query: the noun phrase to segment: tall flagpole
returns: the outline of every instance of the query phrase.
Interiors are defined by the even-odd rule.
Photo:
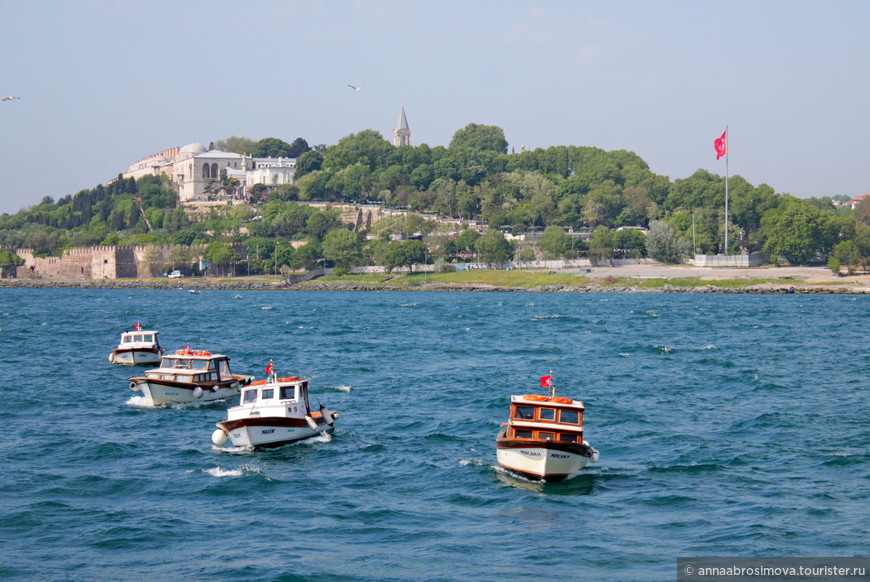
[[[726,139],[725,144],[726,172],[725,195],[725,245],[724,254],[728,256],[729,222],[728,218],[729,200],[729,186],[728,182],[729,178],[729,171],[728,160],[730,145],[728,142],[730,139],[728,132],[728,127],[726,124],[726,130],[725,135]]]

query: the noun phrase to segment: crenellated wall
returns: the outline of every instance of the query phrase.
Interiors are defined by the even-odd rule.
[[[67,279],[99,279],[148,278],[161,276],[169,254],[177,245],[131,246],[108,246],[102,245],[64,250],[60,257],[36,257],[30,248],[8,249],[26,261],[17,270],[18,278]],[[195,247],[184,247],[201,254],[205,248],[203,244]]]

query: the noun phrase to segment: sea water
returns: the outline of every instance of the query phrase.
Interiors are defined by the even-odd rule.
[[[224,291],[4,289],[0,291],[0,397],[2,404],[0,507],[0,576],[5,580],[141,580],[287,581],[302,580],[674,580],[678,556],[866,556],[870,541],[870,406],[867,347],[870,295],[783,295]],[[137,322],[159,332],[163,347],[201,349],[230,355],[234,372],[262,375],[270,358],[279,374],[310,377],[312,406],[322,403],[341,412],[334,434],[262,453],[212,445],[210,435],[232,401],[154,409],[128,388],[128,379],[144,369],[109,365],[108,358],[122,331]],[[584,400],[586,437],[602,457],[565,483],[539,484],[513,476],[497,466],[494,441],[512,395],[539,392],[538,377],[552,373],[558,395]]]

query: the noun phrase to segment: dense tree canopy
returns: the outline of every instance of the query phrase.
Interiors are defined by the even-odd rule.
[[[584,146],[555,146],[510,154],[502,128],[472,123],[455,132],[449,147],[421,145],[395,147],[376,130],[365,130],[345,136],[333,145],[312,150],[301,136],[290,143],[273,137],[256,140],[235,136],[215,142],[216,148],[261,157],[291,157],[297,159],[296,184],[251,190],[252,207],[215,207],[208,215],[192,217],[177,204],[177,196],[166,176],[146,176],[137,180],[119,178],[109,184],[59,197],[47,196],[28,210],[0,217],[0,245],[10,248],[30,247],[39,255],[55,254],[66,248],[104,244],[219,244],[244,243],[249,255],[257,254],[247,268],[270,273],[280,268],[322,263],[325,253],[333,264],[347,266],[385,258],[393,236],[424,236],[435,242],[437,224],[413,214],[376,224],[365,233],[377,240],[366,242],[365,235],[348,230],[335,210],[315,208],[298,202],[380,202],[384,205],[485,222],[493,229],[483,235],[468,230],[456,239],[430,243],[448,260],[506,261],[515,251],[503,233],[542,232],[535,251],[539,257],[569,257],[593,251],[597,256],[646,253],[672,261],[691,253],[733,253],[763,250],[780,259],[800,263],[826,260],[835,251],[844,266],[870,255],[870,196],[854,210],[835,207],[830,198],[802,200],[776,193],[769,185],[754,186],[737,174],[729,180],[729,249],[725,249],[725,178],[702,169],[676,181],[653,173],[637,153]],[[589,249],[575,237],[567,236],[567,229],[595,231]],[[652,228],[650,239],[634,229],[616,230],[623,226]],[[528,244],[521,251],[529,256]]]

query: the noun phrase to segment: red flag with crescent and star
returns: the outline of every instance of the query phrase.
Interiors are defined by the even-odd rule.
[[[271,359],[270,361],[266,368],[265,367],[265,372],[267,375],[272,373],[273,371],[273,365]]]
[[[714,141],[714,147],[716,151],[716,159],[719,159],[727,154],[727,129],[721,136]]]
[[[551,388],[551,384],[552,376],[551,375],[547,375],[540,378],[540,383],[541,387],[547,388]]]

